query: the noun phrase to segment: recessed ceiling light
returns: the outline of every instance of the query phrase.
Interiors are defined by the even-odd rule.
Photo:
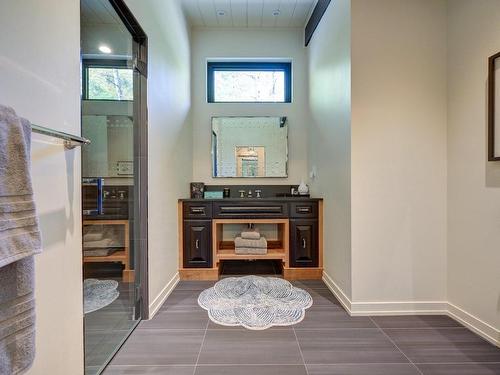
[[[218,16],[225,16],[226,14],[227,13],[223,10],[218,10],[217,13]]]
[[[278,9],[274,10],[273,9],[272,15],[276,17],[280,15],[280,10]]]
[[[108,54],[112,52],[110,48],[108,46],[104,45],[100,45],[98,49],[99,49],[99,51],[103,53]]]

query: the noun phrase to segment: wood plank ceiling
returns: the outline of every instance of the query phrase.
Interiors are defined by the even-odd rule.
[[[224,27],[247,28],[273,28],[304,27],[313,9],[318,0],[182,0],[183,8],[187,18],[192,26],[203,27]]]

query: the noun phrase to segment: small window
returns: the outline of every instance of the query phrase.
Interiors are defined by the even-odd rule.
[[[84,69],[84,99],[89,100],[104,100],[129,101],[133,101],[133,70],[127,67],[126,63],[113,65],[110,64],[106,65],[95,63],[97,64],[85,64]]]
[[[261,103],[265,102],[278,103],[291,103],[291,63],[241,62],[209,62],[207,65],[207,98],[209,103],[224,102],[246,102]]]

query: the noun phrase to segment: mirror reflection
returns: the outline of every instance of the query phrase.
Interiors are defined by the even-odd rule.
[[[286,117],[212,117],[212,159],[213,177],[287,177],[288,147],[288,128],[286,122]]]

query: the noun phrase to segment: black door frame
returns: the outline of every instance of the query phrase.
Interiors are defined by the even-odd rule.
[[[134,251],[136,263],[135,268],[139,270],[139,280],[136,280],[136,315],[142,319],[149,319],[148,268],[148,135],[147,112],[147,74],[148,52],[148,37],[133,14],[123,0],[108,0],[132,36],[133,40],[134,99],[134,120],[139,123],[134,128],[134,158],[136,162],[134,170],[134,179],[138,182],[134,186],[134,196],[138,198],[134,207],[134,225],[138,225],[135,241]]]

